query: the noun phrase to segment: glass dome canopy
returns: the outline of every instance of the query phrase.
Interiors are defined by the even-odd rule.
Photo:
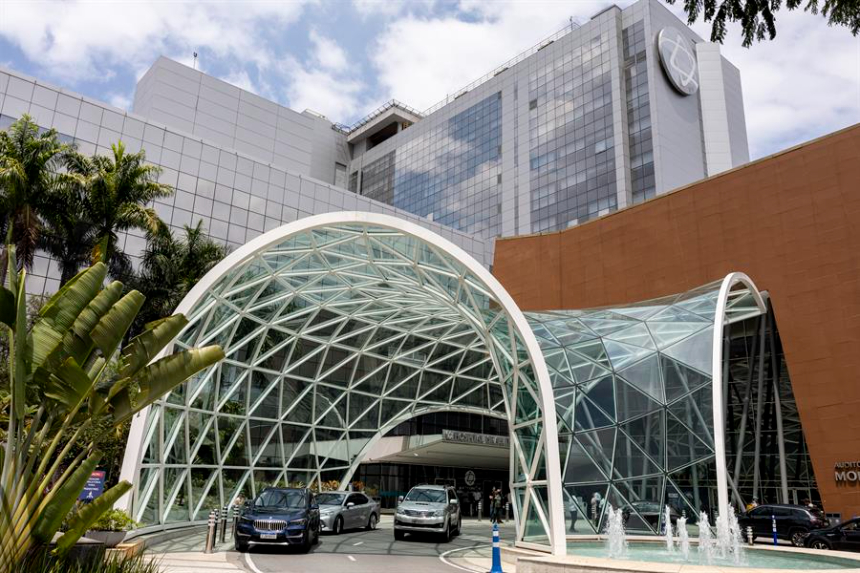
[[[134,421],[124,468],[134,484],[133,513],[144,524],[161,526],[205,519],[210,509],[252,496],[268,485],[314,485],[333,480],[345,485],[374,442],[403,420],[431,411],[458,410],[507,417],[512,431],[512,490],[520,542],[548,549],[552,544],[552,506],[561,503],[560,489],[549,484],[560,479],[554,415],[545,420],[543,411],[554,412],[543,358],[522,314],[492,276],[460,249],[424,229],[387,216],[358,213],[339,213],[308,218],[263,235],[230,255],[196,286],[177,310],[186,314],[190,323],[174,342],[178,348],[220,343],[227,355],[223,362],[188,381]],[[555,528],[563,544],[563,522]]]
[[[330,480],[345,486],[376,440],[403,420],[431,411],[460,410],[507,418],[511,432],[510,485],[519,545],[564,554],[566,516],[573,508],[596,529],[600,529],[604,505],[589,506],[595,492],[615,506],[665,500],[677,491],[677,471],[720,464],[723,419],[714,379],[720,379],[722,329],[714,329],[714,316],[726,323],[757,315],[765,308],[756,289],[745,275],[731,274],[721,282],[683,295],[623,308],[523,314],[495,278],[462,250],[424,228],[388,216],[364,213],[331,213],[301,220],[264,234],[229,255],[197,284],[178,308],[190,321],[174,343],[180,348],[217,343],[225,349],[225,360],[188,381],[133,421],[122,473],[135,487],[125,504],[144,525],[159,528],[205,520],[210,510],[254,495],[267,485],[319,485]],[[644,508],[631,513],[652,528]],[[680,436],[693,442],[681,448]]]

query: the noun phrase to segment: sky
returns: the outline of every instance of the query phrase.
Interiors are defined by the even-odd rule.
[[[215,2],[66,0],[62,2],[0,0],[0,65],[130,110],[136,81],[161,54],[192,66],[195,50],[198,69],[298,111],[310,108],[336,122],[350,125],[392,97],[420,111],[427,108],[567,25],[570,20],[584,22],[611,2],[584,0],[549,1],[411,0],[407,2],[370,0],[219,1]],[[828,26],[822,17],[798,11],[777,13],[777,39],[742,48],[739,29],[732,27],[721,51],[741,70],[751,157],[762,157],[860,121],[860,37],[853,37],[846,28]],[[692,26],[704,39],[710,36],[710,25],[700,21]],[[669,8],[683,17],[679,3]],[[632,2],[625,0],[616,3],[623,7]]]

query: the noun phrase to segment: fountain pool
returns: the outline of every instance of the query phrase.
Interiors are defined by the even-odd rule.
[[[668,553],[663,542],[636,541],[628,540],[626,560],[634,561],[659,562],[665,563],[697,565],[711,565],[721,567],[753,568],[757,569],[816,570],[860,569],[860,561],[818,553],[814,555],[790,550],[750,549],[745,551],[743,563],[737,563],[730,555],[724,558],[716,555],[709,564],[704,555],[691,550],[687,561],[679,551]],[[607,557],[606,543],[598,541],[568,541],[568,555],[588,557]]]

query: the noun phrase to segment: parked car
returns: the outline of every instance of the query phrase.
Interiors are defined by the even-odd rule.
[[[405,497],[401,499],[395,514],[394,529],[394,536],[397,541],[404,538],[406,533],[412,533],[433,532],[442,535],[445,541],[449,541],[453,535],[459,534],[461,529],[461,509],[458,497],[453,487],[440,485],[420,485],[412,488]]]
[[[834,525],[830,527],[811,531],[806,537],[804,541],[804,545],[809,548],[829,550],[855,551],[860,552],[860,518],[856,518],[840,524]]]
[[[240,512],[234,539],[236,550],[244,552],[254,545],[298,546],[302,551],[307,552],[311,545],[319,542],[320,518],[320,511],[312,493],[306,488],[267,488],[255,498],[245,503]]]
[[[320,517],[321,531],[329,531],[335,534],[339,534],[346,529],[350,529],[363,527],[369,530],[376,529],[380,513],[379,503],[371,499],[363,493],[343,491],[334,491],[317,494],[317,500],[320,510]]]
[[[748,526],[753,528],[753,537],[772,538],[772,519],[776,519],[777,538],[787,540],[797,547],[802,547],[807,533],[813,530],[829,527],[829,523],[824,514],[819,509],[812,509],[806,506],[782,504],[771,504],[769,505],[760,505],[741,515],[738,520],[744,534]]]

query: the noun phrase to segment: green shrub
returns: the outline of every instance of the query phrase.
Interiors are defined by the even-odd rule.
[[[142,554],[130,557],[122,552],[105,557],[104,551],[95,552],[84,559],[79,556],[69,555],[58,557],[45,550],[35,552],[22,566],[17,573],[159,573],[158,563],[145,558]]]
[[[124,531],[131,531],[140,525],[130,517],[125,511],[117,509],[112,509],[107,511],[99,517],[91,527],[90,530],[115,532]]]

